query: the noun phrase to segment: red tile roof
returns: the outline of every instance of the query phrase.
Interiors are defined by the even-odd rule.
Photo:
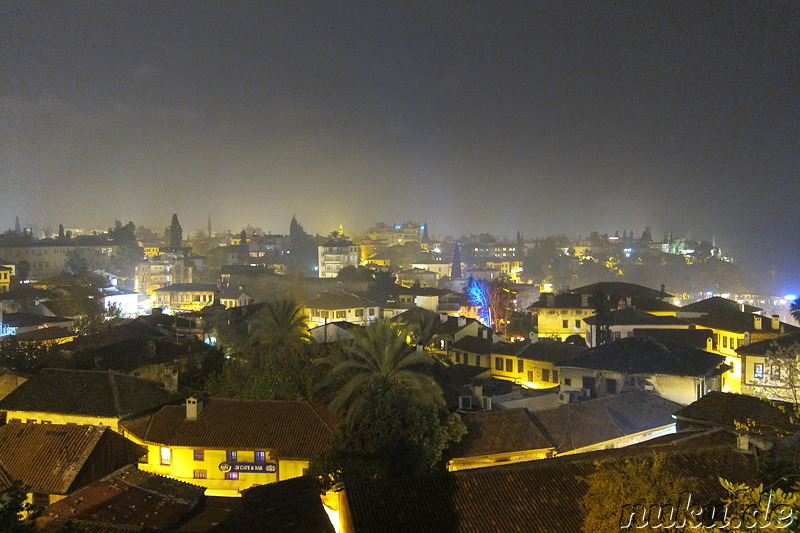
[[[81,482],[95,481],[86,477],[93,475],[101,476],[122,466],[136,461],[145,452],[142,448],[108,428],[88,425],[56,425],[12,422],[0,428],[0,462],[14,479],[20,479],[34,491],[55,494],[66,494],[77,488]],[[98,464],[84,471],[85,465],[96,460]]]
[[[125,430],[145,442],[167,446],[181,446],[202,448],[244,450],[268,450],[280,459],[292,458],[309,459],[314,455],[327,451],[333,432],[332,425],[324,412],[307,402],[297,401],[271,401],[218,398],[208,398],[203,401],[202,411],[196,420],[187,420],[185,405],[168,405],[151,414],[136,417],[120,423]]]

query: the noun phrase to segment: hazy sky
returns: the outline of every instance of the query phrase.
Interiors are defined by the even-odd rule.
[[[238,230],[247,223],[278,233],[287,232],[293,212],[310,232],[328,233],[341,223],[353,234],[376,222],[427,221],[434,235],[484,233],[513,237],[519,228],[526,236],[636,230],[651,226],[657,239],[667,231],[711,238],[784,291],[799,291],[800,233],[800,1],[655,2],[430,1],[42,2],[3,0],[0,13],[0,228],[9,228],[18,214],[23,225],[110,226],[116,218],[163,229],[176,211],[186,231],[203,226],[210,215],[216,229]]]

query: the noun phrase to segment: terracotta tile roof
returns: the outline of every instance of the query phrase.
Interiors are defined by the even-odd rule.
[[[737,353],[748,355],[765,355],[776,348],[786,348],[794,346],[800,347],[800,332],[796,331],[773,339],[764,340],[752,343],[741,347],[737,349]]]
[[[50,324],[72,323],[72,319],[70,318],[55,316],[48,316],[30,313],[23,313],[4,313],[2,316],[2,323],[7,326],[12,327],[46,326]]]
[[[542,294],[540,299],[526,309],[533,311],[534,312],[541,308],[578,308],[591,309],[591,302],[586,306],[582,306],[583,300],[581,294],[574,293],[565,293],[561,294]],[[552,298],[553,305],[548,305],[548,301],[551,296]]]
[[[548,439],[526,409],[510,409],[461,414],[461,418],[467,429],[467,434],[463,436],[461,441],[450,449],[454,458],[464,458],[490,454],[494,454],[551,448],[555,447]]]
[[[0,428],[0,461],[12,477],[21,480],[34,491],[55,494],[66,494],[84,484],[96,480],[90,476],[102,476],[124,465],[135,462],[145,452],[142,448],[108,428],[88,425],[56,425],[12,422]]]
[[[563,453],[633,434],[670,425],[675,422],[672,415],[680,406],[653,393],[642,391],[638,391],[562,405],[557,408],[539,411],[532,414],[556,448],[557,453]]]
[[[332,424],[321,409],[316,408],[307,402],[295,401],[271,401],[218,398],[203,399],[202,411],[196,420],[187,420],[185,405],[166,405],[154,413],[133,418],[121,423],[122,427],[145,442],[170,446],[241,450],[268,450],[281,459],[293,458],[308,459],[314,455],[327,451],[332,435]]]
[[[349,484],[345,490],[349,514],[354,533],[479,533],[492,532],[515,533],[572,533],[582,531],[583,510],[580,501],[586,490],[586,477],[596,469],[591,460],[580,460],[580,456],[596,457],[591,454],[579,454],[566,461],[546,459],[512,465],[393,480]],[[678,447],[665,455],[666,467],[698,479],[699,487],[694,495],[702,502],[712,501],[725,494],[717,478],[723,476],[735,482],[757,484],[757,470],[753,456],[735,451],[731,445],[694,451]]]
[[[232,512],[228,519],[212,530],[212,533],[259,533],[267,531],[271,533],[334,533],[334,528],[324,509],[320,496],[320,489],[314,478],[304,476],[248,489],[243,493],[241,505]]]
[[[35,520],[36,533],[160,533],[161,530],[156,530],[139,526],[106,523],[48,517],[40,517]]]
[[[328,292],[324,292],[317,298],[307,303],[305,308],[314,309],[322,309],[331,310],[361,308],[374,307],[377,305],[374,302],[351,293],[341,292],[336,293]]]
[[[14,479],[11,475],[3,465],[0,461],[0,490],[3,490],[11,486],[14,480]]]
[[[675,412],[675,417],[679,420],[683,420],[696,424],[734,429],[735,421],[744,422],[749,418],[758,424],[754,430],[763,433],[792,433],[800,430],[800,426],[792,422],[792,412],[791,405],[783,402],[770,401],[747,395],[712,391],[689,405]]]
[[[722,356],[667,341],[662,341],[647,337],[629,337],[592,348],[568,360],[562,362],[560,366],[567,367],[605,370],[627,374],[690,376],[699,377],[716,375],[720,373],[720,367],[726,359]]]
[[[130,525],[153,528],[167,528],[176,524],[194,507],[198,504],[204,493],[204,488],[138,470],[135,465],[131,465],[74,492],[46,509],[43,515],[59,518]]]
[[[160,384],[151,381],[109,372],[69,370],[61,369],[45,369],[0,400],[0,410],[27,411],[114,418],[120,418],[152,409],[175,399],[175,395],[166,391]]]

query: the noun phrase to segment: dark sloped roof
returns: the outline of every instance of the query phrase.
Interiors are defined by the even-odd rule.
[[[121,450],[113,454],[119,464],[113,466],[106,460],[99,468],[117,468],[122,464],[135,462],[145,450],[106,427],[85,425],[56,425],[12,422],[0,428],[0,461],[13,478],[22,480],[32,491],[56,494],[65,494],[75,489],[75,485],[84,466],[103,438],[110,439]],[[100,476],[105,473],[94,469]]]
[[[612,300],[629,297],[636,298],[651,299],[671,298],[674,296],[660,290],[652,289],[641,285],[624,282],[599,282],[569,290],[569,292],[577,294],[594,294],[598,292],[602,292],[610,296]]]
[[[450,345],[451,349],[462,350],[472,353],[483,354],[491,353],[494,344],[492,340],[478,337],[466,336],[454,342]]]
[[[202,410],[197,420],[187,420],[185,405],[167,405],[153,413],[136,417],[121,423],[122,427],[145,442],[170,446],[181,446],[226,449],[263,449],[272,451],[280,458],[308,458],[327,451],[333,432],[332,427],[324,412],[307,402],[295,401],[273,401],[209,398],[202,401]]]
[[[218,292],[218,287],[213,284],[191,283],[179,283],[177,284],[173,284],[157,289],[152,292],[199,292],[203,291],[208,292]]]
[[[538,301],[528,307],[528,309],[534,311],[540,308],[578,308],[591,309],[591,302],[589,302],[587,306],[582,306],[583,300],[581,294],[575,293],[551,294],[543,293]],[[548,297],[552,297],[553,305],[548,305]]]
[[[75,336],[76,334],[60,326],[51,326],[7,337],[22,341],[26,341],[39,342]]]
[[[524,348],[517,353],[517,356],[529,360],[556,363],[573,357],[587,350],[586,346],[572,344],[564,342],[541,340],[534,343],[526,342]]]
[[[608,314],[609,325],[651,325],[674,326],[682,326],[687,327],[692,323],[688,320],[671,316],[658,316],[631,307],[615,310]],[[589,325],[595,325],[598,319],[596,315],[582,319]]]
[[[703,300],[682,306],[680,310],[699,313],[712,314],[743,311],[749,313],[754,313],[762,309],[746,304],[742,310],[742,305],[735,301],[724,298],[718,296],[714,296]]]
[[[708,329],[658,328],[633,328],[633,334],[637,337],[650,337],[654,339],[671,342],[703,350],[707,347],[708,340],[713,338],[713,331]]]
[[[30,313],[4,313],[2,316],[2,323],[10,327],[20,327],[43,326],[50,324],[72,322],[71,318],[55,316],[48,316]]]
[[[591,400],[566,404],[554,409],[538,411],[532,414],[544,429],[548,437],[554,444],[558,453],[562,453],[641,432],[669,425],[675,422],[671,415],[681,406],[650,392],[638,391]]]
[[[792,422],[793,412],[791,405],[783,402],[770,401],[747,395],[713,391],[674,413],[676,418],[715,427],[735,428],[735,421],[744,422],[749,419],[757,423],[754,431],[771,433],[775,431],[791,433],[800,430],[800,426]]]
[[[136,525],[127,525],[77,520],[65,518],[43,517],[39,517],[34,521],[37,533],[161,533],[162,530],[156,530]]]
[[[560,366],[612,371],[627,374],[655,374],[698,377],[716,375],[720,366],[726,360],[722,356],[667,341],[662,341],[647,337],[629,337],[592,348],[568,360],[562,362]]]
[[[452,456],[458,458],[464,458],[490,454],[494,454],[551,448],[555,447],[547,438],[526,409],[500,410],[461,414],[461,418],[467,429],[467,434],[463,436],[461,441],[451,448]]]
[[[183,516],[195,506],[204,494],[205,488],[139,470],[134,464],[113,473],[78,490],[47,508],[44,512],[45,516],[68,518],[87,521],[133,525],[154,528],[167,528],[179,522]]]
[[[319,487],[315,479],[304,476],[248,489],[243,493],[242,502],[223,523],[212,529],[212,533],[259,533],[267,531],[271,533],[334,533],[334,529],[322,504]]]
[[[740,333],[748,332],[753,333],[764,332],[779,333],[798,331],[800,328],[781,322],[778,329],[773,329],[771,317],[768,317],[745,312],[727,312],[714,314],[692,319],[692,322],[701,326],[733,332]],[[757,318],[761,318],[761,328],[757,330],[756,325]]]
[[[110,372],[55,369],[45,369],[0,400],[0,410],[8,410],[115,418],[119,418],[149,410],[176,399],[175,395],[166,391],[160,384],[151,381]]]
[[[737,349],[738,354],[753,355],[765,355],[769,352],[779,348],[787,348],[795,346],[800,350],[800,332],[796,331],[776,338],[755,342],[741,347]]]
[[[485,468],[401,479],[348,484],[345,490],[349,515],[355,533],[442,533],[481,533],[492,532],[515,533],[570,533],[582,531],[584,512],[580,502],[586,491],[586,477],[596,470],[592,460],[599,458],[600,454],[578,454],[567,458],[545,459],[501,467]],[[698,490],[693,494],[701,501],[713,501],[725,494],[717,479],[722,476],[736,483],[758,484],[757,470],[753,456],[737,452],[730,446],[692,450],[678,445],[674,450],[666,450],[665,461],[667,468],[698,480]],[[614,459],[621,461],[630,455]]]
[[[307,303],[305,307],[315,309],[325,309],[330,310],[375,307],[376,305],[374,302],[351,293],[343,292],[332,293],[330,292],[324,292],[317,298]]]

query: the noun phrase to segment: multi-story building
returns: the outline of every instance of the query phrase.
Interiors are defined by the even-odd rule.
[[[153,291],[156,306],[174,311],[198,311],[214,303],[217,299],[219,292],[217,285],[196,283],[181,283],[166,286]]]
[[[119,249],[119,245],[101,237],[83,237],[74,239],[68,242],[62,242],[50,239],[32,242],[26,245],[0,247],[0,253],[3,258],[18,265],[25,261],[29,266],[28,279],[40,279],[57,275],[64,272],[67,262],[71,256],[79,256],[84,260],[90,271],[108,268],[111,258]]]
[[[401,224],[389,225],[381,221],[367,231],[367,235],[370,240],[386,241],[389,246],[400,244],[413,243],[421,243],[423,233],[426,226],[413,222],[406,222]]]
[[[8,265],[0,263],[0,293],[7,292],[10,290],[10,284],[11,278],[14,274],[15,270],[13,265]]]
[[[223,398],[188,398],[184,405],[167,405],[154,412],[131,418],[121,424],[123,435],[146,448],[149,452],[140,460],[139,469],[205,487],[207,496],[239,496],[243,489],[305,475],[312,457],[327,452],[333,433],[332,422],[326,412],[308,402],[243,400]]]
[[[152,297],[155,290],[174,284],[181,284],[192,283],[194,269],[186,260],[182,253],[166,253],[150,258],[136,265],[135,272],[135,291]]]
[[[311,327],[321,326],[331,322],[345,321],[360,325],[367,325],[379,317],[379,306],[371,301],[351,293],[341,292],[321,293],[318,298],[308,302],[305,306],[306,314],[309,318]]]
[[[320,278],[334,278],[338,276],[340,270],[348,266],[358,267],[360,263],[360,255],[359,246],[346,239],[331,239],[324,245],[318,247],[318,273]]]

